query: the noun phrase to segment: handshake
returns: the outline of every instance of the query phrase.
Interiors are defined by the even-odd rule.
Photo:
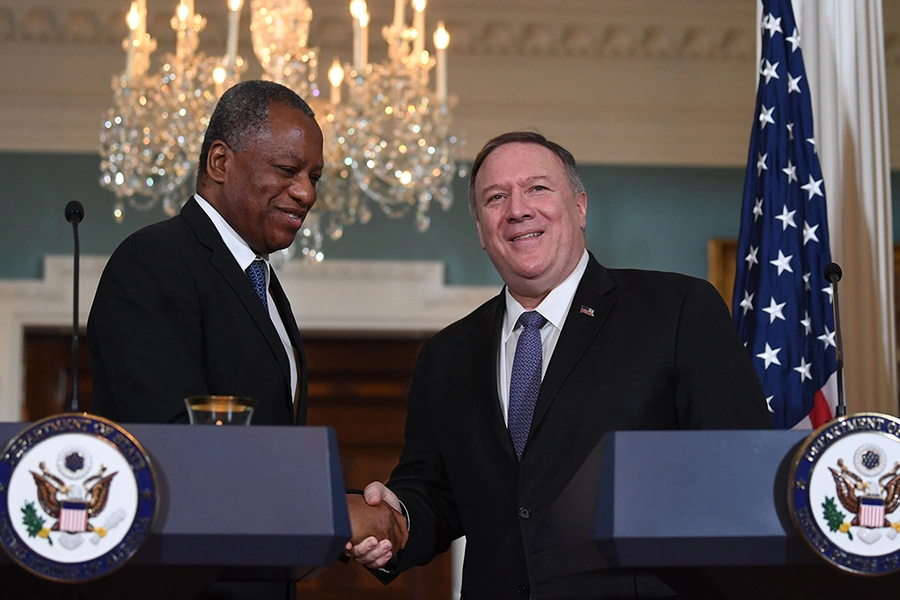
[[[345,545],[345,555],[355,560],[367,568],[376,569],[384,567],[393,556],[405,547],[408,539],[408,522],[397,496],[380,482],[372,482],[365,489],[362,495],[356,494],[347,494],[347,500],[352,532],[351,540]]]

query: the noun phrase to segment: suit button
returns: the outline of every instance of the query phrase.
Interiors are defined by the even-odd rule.
[[[519,585],[517,588],[517,593],[519,596],[523,596],[523,597],[527,595],[527,587],[524,585]]]
[[[523,506],[518,509],[518,516],[522,519],[527,519],[531,516],[531,512],[529,508]]]

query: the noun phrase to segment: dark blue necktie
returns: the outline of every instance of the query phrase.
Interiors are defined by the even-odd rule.
[[[523,328],[518,339],[512,368],[509,398],[508,427],[512,437],[517,457],[521,458],[530,429],[534,410],[540,389],[542,376],[542,346],[540,330],[547,320],[536,311],[528,311],[521,315],[518,322]]]
[[[250,279],[258,296],[262,302],[264,307],[268,311],[266,276],[266,267],[263,259],[255,259],[246,270],[246,272]]]

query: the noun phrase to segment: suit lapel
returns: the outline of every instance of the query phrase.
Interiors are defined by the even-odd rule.
[[[199,242],[210,250],[209,262],[230,287],[245,308],[247,312],[266,340],[276,358],[289,386],[290,378],[290,366],[281,341],[269,316],[245,273],[240,267],[212,222],[193,197],[182,208],[181,215],[194,231]],[[296,329],[292,315],[290,321]]]
[[[483,379],[490,390],[488,406],[483,407],[488,413],[487,418],[491,428],[505,451],[513,460],[517,460],[514,445],[503,415],[498,387],[499,375],[498,368],[503,321],[505,314],[505,288],[494,300],[490,314],[488,326],[480,329],[489,333],[490,339],[479,346],[490,350],[489,356],[476,359],[476,369],[482,364],[490,365],[488,371],[490,375]],[[476,377],[476,382],[480,379]]]
[[[273,268],[272,268],[269,288],[272,297],[284,325],[290,341],[297,353],[298,386],[299,390],[297,411],[293,411],[295,422],[303,421],[299,424],[305,424],[306,388],[306,362],[305,353],[299,331],[288,299],[282,288]],[[290,383],[289,363],[285,372],[288,388]],[[289,399],[291,404],[293,399]],[[294,409],[293,405],[289,408]]]
[[[543,380],[533,416],[529,438],[534,434],[561,387],[594,339],[604,323],[615,302],[615,284],[605,269],[590,255],[588,266],[576,291],[568,314]],[[592,308],[593,316],[587,314]],[[582,307],[589,309],[583,312]]]

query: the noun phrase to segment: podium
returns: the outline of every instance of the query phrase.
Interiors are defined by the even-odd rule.
[[[103,579],[83,584],[48,583],[29,574],[0,550],[0,576],[6,585],[12,580],[35,597],[68,597],[192,598],[213,581],[252,582],[284,582],[308,579],[337,559],[351,532],[335,432],[331,428],[266,426],[244,427],[133,424],[125,426],[149,454],[156,477],[159,510],[148,537],[126,565]],[[5,445],[26,426],[22,423],[0,423],[0,444]]]
[[[896,597],[900,592],[900,574],[868,578],[839,570],[818,558],[795,531],[787,505],[788,477],[795,452],[809,432],[787,431],[625,431],[607,434],[581,466],[537,530],[532,563],[537,581],[534,598],[540,598],[540,586],[570,576],[609,572],[653,573],[686,598]]]

